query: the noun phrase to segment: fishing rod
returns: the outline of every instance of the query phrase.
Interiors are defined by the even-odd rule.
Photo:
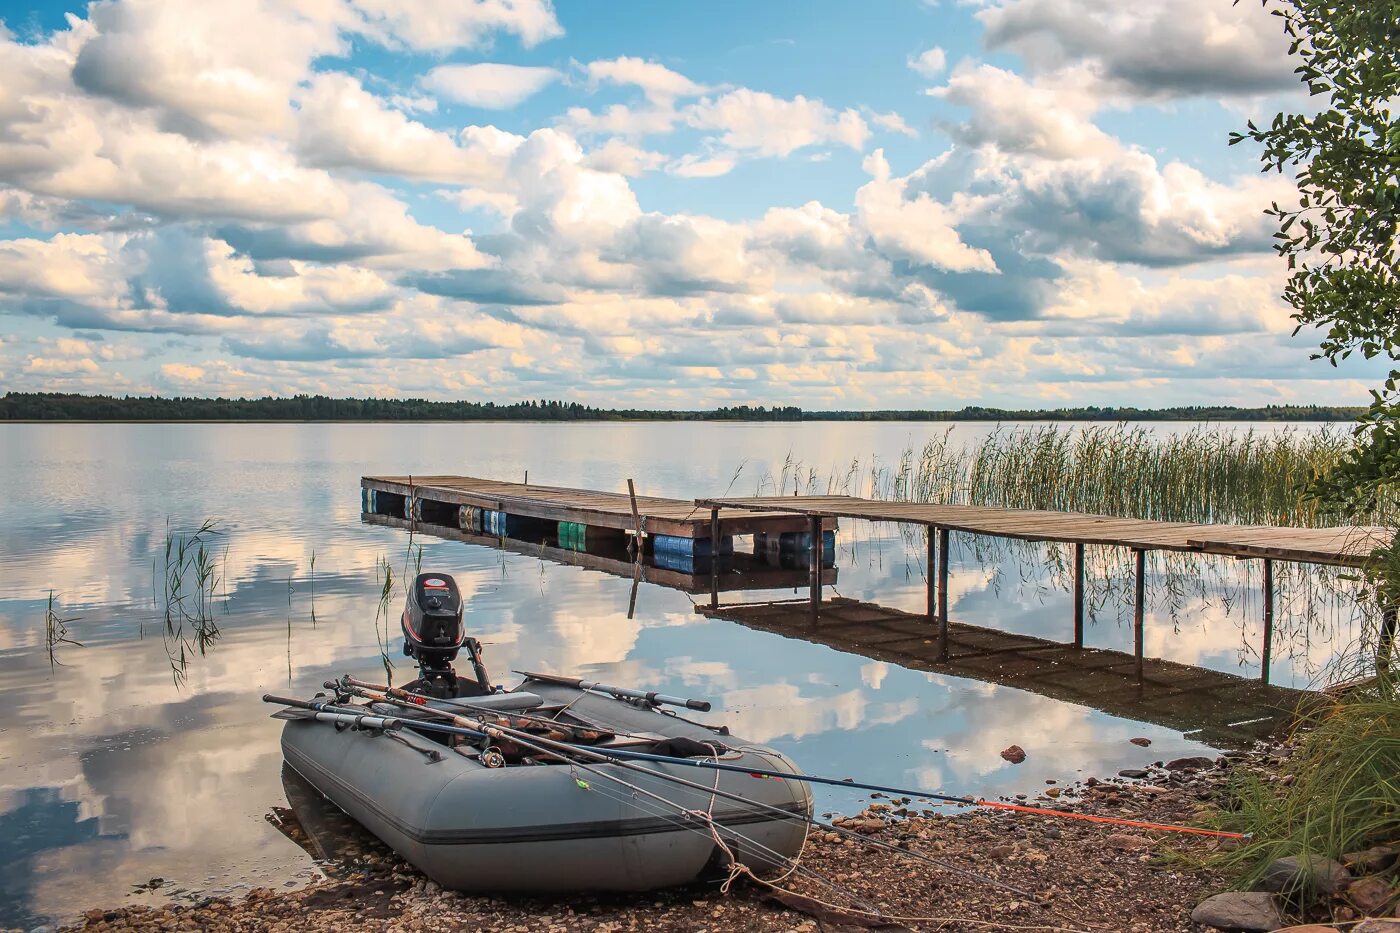
[[[684,698],[614,686],[551,674],[537,673],[516,670],[512,672],[536,681],[572,687],[577,689],[620,697],[643,700],[653,705],[662,704],[681,706],[700,712],[710,712],[712,707],[710,701]]]
[[[1047,899],[1040,895],[947,863],[926,854],[863,835],[835,824],[734,793],[640,766],[622,758],[623,752],[617,749],[601,749],[567,744],[518,733],[514,730],[479,722],[480,732],[462,727],[392,718],[379,717],[387,730],[408,727],[481,738],[507,737],[520,745],[563,759],[565,754],[573,754],[612,763],[620,768],[769,812],[786,819],[794,819],[860,842],[927,862],[948,872],[1029,898],[1043,906]],[[332,706],[328,704],[264,695],[264,701],[313,710]],[[665,763],[695,765],[690,759],[648,755],[650,759]],[[719,770],[731,770],[756,776],[766,776],[742,767],[728,766]],[[601,776],[613,778],[602,771]]]
[[[637,739],[654,740],[654,735],[625,732],[602,728],[585,722],[581,728],[555,719],[518,712],[508,712],[458,699],[444,699],[405,689],[363,682],[346,674],[338,680],[324,681],[323,687],[342,693],[364,696],[367,690],[414,704],[414,708],[436,712],[443,712],[439,708],[429,704],[442,704],[513,723],[527,722],[551,729],[572,730],[582,741],[592,741],[606,735]],[[726,730],[718,734],[727,734],[727,729],[699,723],[668,713],[676,718],[714,731]]]
[[[357,686],[351,686],[335,681],[325,681],[325,687],[367,699],[444,718],[459,726],[466,726],[477,721],[449,711],[419,704],[415,699],[406,699],[387,693],[378,693],[372,690]],[[547,734],[551,738],[561,741],[572,739],[576,741],[587,741],[591,737],[596,740],[605,734],[596,730],[576,730],[564,724],[554,723]],[[532,717],[517,717],[532,722],[548,723],[548,720],[537,720]],[[512,717],[498,714],[500,719],[510,725]]]
[[[1240,839],[1248,838],[1248,834],[1154,823],[1015,804],[969,797],[942,794],[920,789],[903,788],[800,773],[727,764],[707,759],[689,759],[624,749],[608,749],[608,754],[624,759],[686,765],[691,767],[748,774],[756,776],[794,780],[810,784],[820,784],[936,800],[954,804],[984,807],[1040,815],[1207,836]]]

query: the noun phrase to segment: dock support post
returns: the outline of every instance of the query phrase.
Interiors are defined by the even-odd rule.
[[[1144,638],[1145,616],[1145,562],[1146,550],[1134,549],[1135,561],[1134,608],[1134,646],[1135,674],[1139,684],[1144,683]]]
[[[1262,683],[1269,684],[1272,653],[1272,646],[1274,622],[1274,575],[1273,560],[1266,557],[1263,561],[1263,639],[1261,651],[1261,668],[1260,679]]]
[[[1084,616],[1085,612],[1084,567],[1084,543],[1074,544],[1073,581],[1074,627],[1074,647],[1081,650],[1084,645]]]
[[[810,608],[811,624],[815,627],[818,621],[822,587],[821,548],[822,526],[821,518],[813,515],[809,520],[809,536],[810,546],[809,550],[810,576]]]
[[[936,575],[937,559],[936,526],[930,525],[925,527],[927,537],[926,542],[926,583],[926,607],[928,623],[931,627],[936,624],[937,618],[936,602],[937,596]]]
[[[937,598],[938,606],[940,655],[942,660],[947,661],[950,653],[949,637],[948,598],[949,556],[949,529],[941,526],[938,530],[938,577]]]
[[[720,512],[718,508],[712,508],[710,519],[711,549],[711,609],[717,609],[719,604],[719,547],[720,525]]]
[[[1397,627],[1400,627],[1400,607],[1393,605],[1382,610],[1381,630],[1379,634],[1377,650],[1378,668],[1389,663],[1392,656],[1397,635]]]

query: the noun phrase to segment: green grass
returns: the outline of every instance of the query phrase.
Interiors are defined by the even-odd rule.
[[[1287,855],[1310,854],[1334,858],[1372,846],[1400,842],[1400,673],[1384,666],[1375,678],[1365,681],[1341,700],[1302,713],[1291,756],[1285,759],[1275,780],[1267,782],[1254,774],[1239,780],[1233,790],[1231,808],[1217,812],[1214,822],[1219,828],[1254,834],[1247,843],[1217,856],[1220,863],[1237,874],[1242,887],[1258,879],[1272,859]]]

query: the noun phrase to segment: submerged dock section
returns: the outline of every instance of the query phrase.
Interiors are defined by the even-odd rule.
[[[823,604],[821,625],[813,629],[803,603],[783,602],[727,604],[716,609],[696,608],[704,616],[735,622],[757,630],[814,643],[910,669],[954,676],[1023,690],[1130,719],[1174,729],[1216,747],[1242,748],[1277,731],[1308,698],[1307,692],[1264,684],[1229,674],[1165,660],[1145,659],[1142,680],[1137,679],[1134,656],[1125,652],[1086,648],[954,622],[949,623],[950,650],[945,658],[923,615],[838,597]]]
[[[952,647],[947,603],[950,532],[1069,544],[1074,547],[1074,649],[1084,649],[1084,546],[1105,545],[1130,548],[1135,555],[1134,604],[1134,672],[1138,683],[1144,683],[1145,554],[1155,549],[1260,559],[1264,568],[1262,668],[1261,680],[1268,681],[1272,647],[1274,614],[1273,562],[1277,560],[1361,567],[1375,549],[1389,542],[1389,530],[1372,527],[1305,528],[1164,522],[1080,513],[865,499],[848,496],[698,498],[695,505],[717,514],[743,508],[759,514],[779,511],[807,516],[812,526],[838,517],[925,526],[927,534],[928,593],[926,623],[936,625],[939,660],[948,661]],[[815,570],[811,576],[810,621],[814,626],[819,619],[822,584]],[[1388,652],[1395,637],[1396,609],[1386,610],[1381,648]]]

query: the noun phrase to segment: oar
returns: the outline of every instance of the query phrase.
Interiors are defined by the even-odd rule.
[[[551,674],[517,671],[513,672],[530,679],[545,683],[551,683],[614,696],[644,700],[652,704],[663,704],[679,706],[702,712],[710,712],[712,707],[708,701],[684,698],[614,686]]]
[[[324,686],[331,689],[336,689],[371,700],[440,717],[449,721],[455,725],[469,727],[478,721],[446,710],[423,705],[413,698],[406,699],[384,693],[377,693],[364,687],[352,686],[334,681],[325,681]],[[552,724],[548,736],[557,741],[563,741],[571,739],[575,741],[587,740],[588,736],[571,729],[561,724]],[[508,725],[512,725],[510,716],[495,714]],[[597,738],[600,734],[595,730],[592,737]]]

